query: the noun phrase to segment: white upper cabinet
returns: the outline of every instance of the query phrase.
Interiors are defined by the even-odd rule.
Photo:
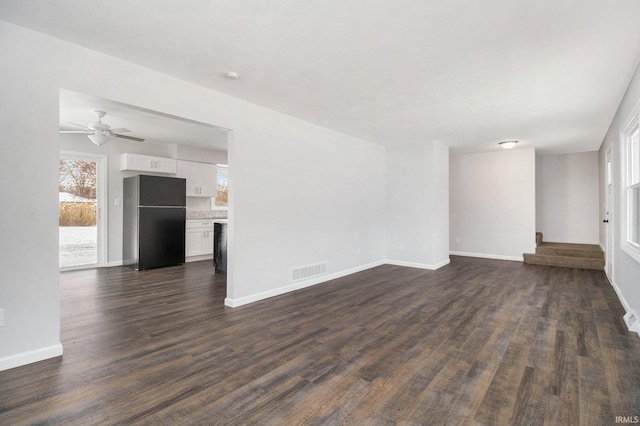
[[[193,197],[215,197],[217,190],[217,181],[216,176],[217,172],[217,168],[215,164],[202,163],[178,160],[177,169],[177,176],[186,179],[187,191],[186,195]]]
[[[170,174],[176,174],[177,170],[177,160],[169,158],[150,156],[127,153],[123,153],[121,156],[121,161],[120,170],[127,170],[148,172]]]

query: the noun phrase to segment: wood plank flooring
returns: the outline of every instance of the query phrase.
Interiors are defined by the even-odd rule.
[[[0,372],[0,424],[120,425],[125,424],[176,425],[186,424],[335,425],[421,424],[434,425],[616,425],[616,416],[640,416],[640,339],[627,331],[622,319],[624,311],[603,272],[452,256],[451,264],[435,272],[386,265],[293,293],[233,309],[224,307],[225,277],[213,274],[210,262],[197,262],[177,267],[137,272],[122,267],[61,273],[63,357]]]

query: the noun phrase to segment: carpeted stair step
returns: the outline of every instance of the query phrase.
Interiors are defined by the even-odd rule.
[[[602,270],[604,267],[604,259],[569,256],[546,255],[542,254],[534,254],[524,253],[524,262],[528,264],[567,267],[585,269],[589,269]]]
[[[578,244],[556,243],[550,243],[544,242],[536,248],[536,254],[543,255],[565,256],[589,258],[604,259],[604,254],[598,245]]]
[[[536,232],[536,246],[540,246],[543,242],[543,234],[540,232]]]

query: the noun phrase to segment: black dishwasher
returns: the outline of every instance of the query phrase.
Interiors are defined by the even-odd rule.
[[[215,268],[215,273],[226,274],[227,266],[227,223],[214,222],[214,258],[213,260]]]

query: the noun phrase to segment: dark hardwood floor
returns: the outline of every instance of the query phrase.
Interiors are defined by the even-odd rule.
[[[60,273],[64,357],[0,372],[0,424],[103,424],[224,424],[296,425],[300,424],[609,425],[616,424],[616,416],[640,416],[640,339],[627,331],[622,319],[624,312],[603,272],[533,265],[516,262],[453,257],[451,264],[435,272],[386,265],[293,293],[233,309],[224,307],[225,277],[214,275],[209,261],[137,273],[124,267]]]

